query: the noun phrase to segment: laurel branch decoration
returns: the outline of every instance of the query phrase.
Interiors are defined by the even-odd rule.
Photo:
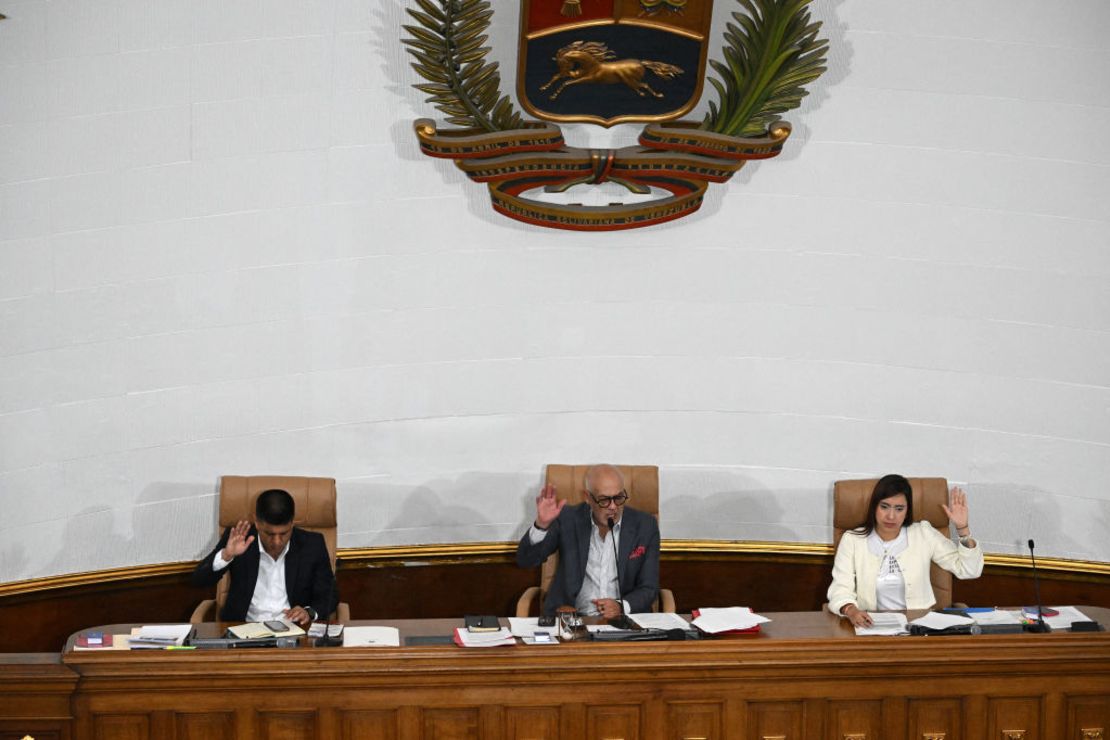
[[[778,157],[791,133],[790,125],[777,115],[797,107],[806,93],[804,86],[824,73],[828,41],[817,38],[821,23],[811,23],[807,6],[813,0],[737,0],[748,13],[735,12],[725,34],[724,62],[710,62],[722,80],[710,78],[721,97],[702,122],[652,122],[643,128],[636,145],[613,149],[591,149],[568,146],[558,125],[523,119],[508,96],[501,95],[498,65],[484,61],[490,49],[484,45],[493,13],[489,0],[412,0],[420,7],[406,9],[417,24],[405,25],[407,50],[416,59],[412,66],[426,82],[414,85],[459,129],[440,131],[434,121],[423,117],[412,124],[421,151],[427,156],[450,160],[473,181],[488,186],[492,207],[502,215],[537,226],[585,231],[641,228],[681,218],[698,210],[711,183],[725,183],[749,161]],[[537,187],[559,192],[578,184],[596,184],[618,182],[635,192],[668,191],[670,196],[601,207],[554,203],[529,196]],[[681,7],[687,0],[640,0],[644,8]],[[563,0],[571,12],[579,2]]]
[[[484,45],[488,38],[484,32],[488,29],[493,12],[487,0],[415,0],[422,10],[407,8],[408,13],[420,25],[404,25],[411,38],[402,39],[417,61],[411,65],[428,83],[413,85],[430,96],[426,99],[447,116],[447,120],[454,125],[494,132],[521,128],[525,124],[508,95],[501,96],[498,64],[484,62],[490,47]]]
[[[757,136],[767,131],[781,113],[797,108],[808,93],[804,87],[826,71],[828,40],[817,38],[822,23],[811,23],[808,6],[812,0],[737,0],[749,13],[733,12],[734,23],[728,23],[725,31],[724,63],[714,60],[709,62],[724,82],[709,77],[720,96],[719,104],[710,102],[710,109],[701,129],[733,136]]]

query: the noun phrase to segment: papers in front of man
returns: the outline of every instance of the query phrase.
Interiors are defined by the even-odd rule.
[[[347,626],[343,632],[343,647],[398,647],[400,643],[400,636],[398,628],[385,626]]]
[[[692,624],[704,632],[712,634],[734,631],[750,630],[772,620],[752,612],[749,607],[729,607],[727,608],[704,608],[698,610],[698,616],[693,620]]]
[[[1090,621],[1090,618],[1085,615],[1074,606],[1056,606],[1049,607],[1058,613],[1052,616],[1044,616],[1044,621],[1053,631],[1063,631],[1070,630],[1073,622],[1079,622]],[[1023,613],[1024,621],[1029,622],[1036,621],[1036,608]]]
[[[677,614],[673,613],[636,613],[627,615],[634,623],[644,629],[658,629],[663,630],[678,629],[687,630],[690,626],[686,620]]]
[[[304,630],[294,623],[286,620],[276,620],[285,625],[286,629],[279,631],[272,630],[263,623],[255,622],[238,625],[228,628],[228,632],[237,639],[257,639],[277,637],[297,637],[306,634]]]
[[[508,628],[501,628],[496,631],[490,632],[473,633],[464,628],[456,628],[453,642],[462,647],[491,647],[517,644],[514,636]]]
[[[1013,610],[987,609],[985,610],[969,610],[968,615],[975,623],[981,626],[1021,625],[1020,612]]]
[[[168,624],[164,625],[146,625],[132,629],[132,633],[128,642],[130,649],[162,649],[173,646],[182,646],[194,630],[193,625],[189,624]]]
[[[975,622],[972,618],[955,614],[930,611],[926,614],[910,622],[911,625],[919,626],[931,630],[943,630],[955,627],[970,625]],[[876,616],[872,613],[872,617]]]
[[[556,632],[556,627],[552,626],[539,627],[539,617],[527,617],[523,618],[515,617],[508,617],[511,634],[516,637],[525,638],[532,638],[538,630],[540,632],[552,633]]]
[[[883,636],[904,635],[908,634],[907,619],[903,613],[869,612],[872,622],[872,626],[855,626],[855,635],[860,636]]]

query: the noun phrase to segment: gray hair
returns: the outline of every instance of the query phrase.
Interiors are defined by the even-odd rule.
[[[622,490],[625,486],[625,480],[622,472],[617,466],[606,463],[591,466],[586,472],[584,478],[584,488],[588,493],[593,494],[592,481],[600,474],[614,474],[620,482]]]

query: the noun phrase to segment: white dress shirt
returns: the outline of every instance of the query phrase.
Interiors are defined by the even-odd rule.
[[[285,559],[292,543],[288,541],[277,558],[272,558],[261,545],[257,537],[252,546],[259,548],[259,569],[254,592],[246,616],[247,622],[260,622],[268,620],[279,620],[284,618],[284,611],[290,608],[285,581]],[[220,572],[231,562],[223,560],[221,548],[215,555],[213,562],[213,571]]]
[[[867,542],[871,554],[881,557],[877,577],[876,588],[877,610],[906,610],[905,580],[898,562],[897,558],[908,546],[908,537],[903,526],[895,538],[888,542],[883,540],[875,529],[868,535]]]

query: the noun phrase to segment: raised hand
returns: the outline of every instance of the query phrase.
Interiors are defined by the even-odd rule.
[[[245,552],[253,542],[255,538],[253,535],[248,536],[250,528],[249,522],[240,520],[230,531],[227,543],[222,553],[222,557],[224,561],[229,561]]]
[[[966,530],[968,526],[969,515],[968,510],[966,493],[957,486],[953,486],[950,492],[950,505],[941,505],[950,521],[955,527],[958,533],[962,530]]]
[[[552,484],[546,484],[535,501],[537,512],[535,523],[540,529],[547,529],[559,515],[567,502],[556,498],[556,487]]]

